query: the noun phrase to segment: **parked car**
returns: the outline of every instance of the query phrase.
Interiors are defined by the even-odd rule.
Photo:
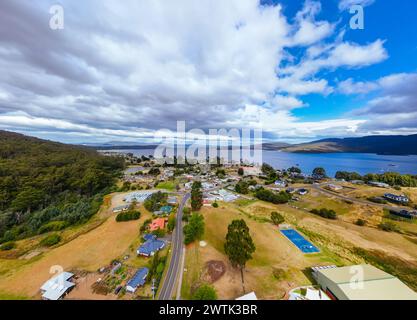
[[[123,287],[124,286],[118,286],[115,290],[114,292],[117,296],[119,294]]]

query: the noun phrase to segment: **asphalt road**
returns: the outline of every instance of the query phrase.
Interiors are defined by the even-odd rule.
[[[173,234],[172,241],[172,253],[170,262],[167,273],[162,285],[159,295],[159,300],[171,300],[173,295],[176,282],[181,266],[181,257],[183,253],[183,228],[182,224],[183,210],[185,205],[187,201],[190,197],[190,193],[186,193],[181,202],[177,211],[176,223],[176,227]]]

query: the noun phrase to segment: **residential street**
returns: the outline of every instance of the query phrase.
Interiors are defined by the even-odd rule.
[[[171,249],[172,251],[170,263],[168,267],[168,270],[162,284],[161,285],[161,289],[159,295],[159,300],[171,300],[179,273],[181,265],[181,256],[182,258],[184,244],[183,243],[183,234],[182,219],[184,206],[192,194],[188,193],[184,195],[177,212],[176,223],[176,227],[173,234],[172,241],[172,245]]]

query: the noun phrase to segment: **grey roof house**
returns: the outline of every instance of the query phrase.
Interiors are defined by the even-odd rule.
[[[56,276],[55,276],[43,284],[41,288],[42,296],[43,300],[58,300],[65,296],[75,285],[75,283],[68,281],[74,277],[74,274],[67,272],[63,272]]]

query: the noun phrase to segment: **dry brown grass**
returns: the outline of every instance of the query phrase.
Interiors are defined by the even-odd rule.
[[[253,256],[253,260],[249,260],[245,273],[245,287],[247,292],[255,291],[260,299],[281,299],[289,289],[304,284],[308,284],[309,280],[302,271],[322,261],[322,254],[307,256],[292,245],[285,237],[281,235],[276,227],[269,223],[262,223],[249,218],[237,209],[233,209],[229,204],[225,207],[220,209],[208,208],[203,208],[202,212],[205,218],[206,226],[205,240],[208,245],[203,248],[192,246],[187,250],[187,271],[184,279],[185,283],[183,289],[190,290],[195,287],[195,283],[201,280],[202,272],[206,263],[212,260],[222,261],[226,266],[226,273],[213,284],[217,291],[220,299],[233,299],[243,294],[240,271],[231,266],[223,249],[227,227],[233,219],[244,219],[250,228],[252,237],[256,246],[256,251]],[[257,213],[264,215],[270,213],[268,204],[261,204],[259,208],[249,205],[252,214]],[[287,270],[285,278],[276,278],[273,273],[277,269]],[[189,296],[189,291],[184,294]]]
[[[223,247],[228,224],[234,219],[243,219],[247,222],[257,249],[252,260],[248,262],[245,273],[246,291],[254,291],[262,299],[279,299],[290,289],[300,285],[305,285],[310,282],[308,268],[314,265],[325,264],[347,265],[364,262],[363,258],[355,253],[354,248],[361,248],[372,251],[377,251],[402,261],[413,263],[417,262],[417,240],[397,233],[386,233],[374,227],[382,220],[382,210],[378,208],[344,203],[351,209],[337,220],[327,220],[311,214],[303,209],[297,209],[287,205],[275,205],[258,201],[254,203],[242,204],[222,204],[221,208],[217,209],[206,207],[202,210],[206,223],[206,230],[205,241],[209,244],[203,248],[193,246],[187,250],[187,262],[188,274],[184,279],[183,292],[192,290],[200,280],[206,261],[215,260],[223,261],[226,265],[226,274],[214,283],[220,299],[233,299],[243,294],[239,271],[232,268],[224,252]],[[304,255],[279,233],[277,228],[266,222],[262,222],[264,218],[269,218],[271,211],[279,211],[285,218],[286,222],[295,226],[320,247],[322,253],[315,255]],[[368,222],[368,227],[359,227],[353,223],[359,218],[365,218]],[[314,198],[319,196],[313,193],[306,201],[311,201],[313,205],[318,205]],[[327,198],[318,203],[329,203]]]
[[[94,229],[79,236],[73,240],[61,246],[45,252],[38,256],[30,260],[18,263],[14,260],[0,261],[0,266],[2,264],[16,266],[7,272],[0,274],[0,291],[30,297],[35,297],[42,283],[51,277],[49,271],[52,266],[57,265],[61,266],[66,270],[78,269],[92,272],[105,265],[109,264],[113,259],[118,258],[129,250],[129,246],[138,239],[140,225],[151,215],[141,208],[142,215],[140,220],[120,223],[115,222],[115,216],[111,214],[110,208],[106,208],[100,215],[110,217]],[[121,196],[119,194],[112,203],[112,207],[119,205]]]

